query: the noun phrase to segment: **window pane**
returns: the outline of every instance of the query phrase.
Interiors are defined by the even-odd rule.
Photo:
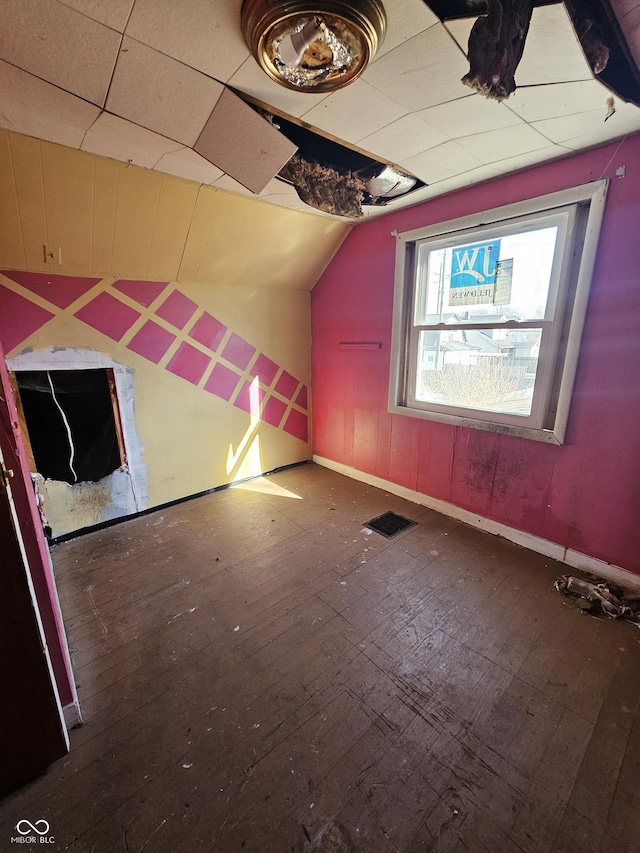
[[[558,227],[554,226],[475,242],[470,239],[457,245],[434,249],[429,242],[419,246],[418,265],[418,286],[416,290],[415,324],[504,322],[511,320],[536,320],[545,318],[558,232]]]
[[[542,332],[542,328],[528,329],[453,330],[449,332],[420,331],[418,346],[418,364],[415,393],[417,401],[525,416],[530,415]]]

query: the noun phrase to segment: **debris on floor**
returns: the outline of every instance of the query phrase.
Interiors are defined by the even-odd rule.
[[[581,599],[580,609],[593,615],[603,615],[613,618],[623,618],[635,623],[640,623],[640,594],[625,591],[622,587],[602,582],[596,583],[572,576],[563,575],[555,580],[554,585],[557,590],[567,595],[575,596]]]

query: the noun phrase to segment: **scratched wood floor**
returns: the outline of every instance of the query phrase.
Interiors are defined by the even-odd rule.
[[[552,588],[563,567],[534,553],[309,463],[54,546],[53,556],[86,724],[71,733],[71,754],[0,805],[0,848],[6,850],[17,819],[48,820],[57,850],[109,853],[207,851],[414,853],[418,851],[536,851],[640,851],[640,630],[627,623],[600,620],[581,614]],[[364,521],[391,508],[420,522],[392,540],[364,532]]]

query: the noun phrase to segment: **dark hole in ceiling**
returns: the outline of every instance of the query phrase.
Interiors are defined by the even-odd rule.
[[[237,95],[264,116],[288,139],[299,148],[295,156],[280,172],[277,177],[295,186],[301,198],[310,204],[340,215],[359,216],[361,211],[355,210],[347,204],[344,209],[331,210],[303,197],[293,177],[295,170],[292,165],[320,166],[319,173],[324,170],[326,181],[326,193],[331,194],[336,202],[336,181],[357,182],[359,199],[356,205],[382,206],[425,186],[424,182],[402,169],[326,137],[309,126],[272,113],[266,108],[252,102],[244,93],[236,91]],[[338,174],[332,175],[329,170]]]
[[[389,511],[371,520],[364,523],[364,526],[373,530],[388,538],[392,538],[400,532],[408,528],[417,524],[417,522],[402,516],[392,511]]]

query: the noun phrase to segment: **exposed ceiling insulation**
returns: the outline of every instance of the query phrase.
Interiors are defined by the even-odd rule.
[[[289,91],[268,78],[250,55],[240,30],[241,0],[71,0],[4,0],[0,47],[0,127],[293,208],[329,215],[303,204],[294,187],[275,177],[282,163],[249,188],[231,176],[231,166],[212,163],[195,150],[205,129],[214,136],[222,128],[212,116],[227,86],[376,160],[390,163],[415,176],[425,185],[383,206],[364,206],[364,216],[373,216],[503,174],[598,145],[640,129],[640,108],[613,94],[591,71],[563,2],[534,8],[521,62],[515,71],[516,91],[501,104],[478,95],[460,81],[470,68],[465,54],[474,17],[441,21],[423,0],[384,0],[388,26],[383,45],[360,79],[331,95]],[[640,0],[610,0],[631,55],[640,55]]]

